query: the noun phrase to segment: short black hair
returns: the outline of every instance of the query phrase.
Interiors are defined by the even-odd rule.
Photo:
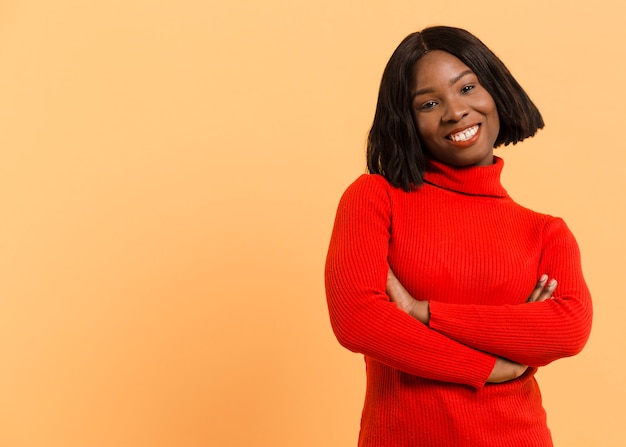
[[[414,68],[418,60],[430,51],[440,50],[451,54],[460,60],[474,72],[481,84],[493,98],[499,115],[500,129],[494,146],[513,144],[533,135],[545,125],[540,112],[500,59],[474,35],[463,29],[444,26],[434,26],[408,35],[394,51],[383,72],[374,120],[367,140],[367,166],[370,173],[381,174],[394,186],[408,191],[422,185],[425,165],[424,155],[412,113],[411,85],[414,81]]]

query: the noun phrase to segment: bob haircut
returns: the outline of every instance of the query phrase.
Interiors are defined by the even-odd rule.
[[[409,191],[422,185],[425,166],[424,153],[413,117],[412,108],[411,86],[413,82],[415,63],[429,51],[440,50],[455,56],[473,71],[481,84],[493,98],[499,116],[500,128],[494,147],[516,143],[534,135],[544,124],[541,114],[525,92],[499,58],[475,36],[462,29],[437,25],[409,35],[397,47],[386,66],[381,81],[374,120],[367,141],[367,166],[370,173],[383,175],[391,185]]]

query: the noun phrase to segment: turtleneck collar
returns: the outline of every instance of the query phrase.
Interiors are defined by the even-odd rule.
[[[424,177],[424,182],[445,189],[464,194],[497,197],[507,197],[508,195],[506,191],[500,182],[500,176],[504,163],[503,159],[494,156],[494,164],[487,166],[456,167],[445,164],[430,158],[426,158],[426,167]]]

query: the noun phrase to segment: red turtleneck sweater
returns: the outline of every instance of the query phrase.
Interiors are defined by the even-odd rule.
[[[590,295],[581,270],[579,248],[563,220],[534,212],[515,203],[499,183],[503,160],[495,156],[493,165],[485,167],[455,168],[433,161],[428,161],[424,185],[409,193],[393,187],[380,175],[363,175],[348,188],[340,201],[326,263],[326,288],[332,328],[342,346],[365,355],[367,386],[359,439],[359,446],[539,447],[552,445],[538,386],[534,377],[537,367],[580,352],[589,336],[592,314]],[[430,321],[428,327],[398,309],[385,293],[389,266],[412,296],[430,302]],[[501,384],[485,383],[498,356],[531,366],[520,378]],[[559,282],[552,299],[527,305],[526,300],[543,272]]]

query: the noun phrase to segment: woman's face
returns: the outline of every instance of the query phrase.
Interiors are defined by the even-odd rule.
[[[411,87],[413,116],[422,143],[435,159],[453,166],[485,166],[493,163],[493,149],[500,127],[498,114],[494,100],[478,81],[477,77],[461,60],[446,52],[437,50],[426,54],[415,64],[413,82]]]

